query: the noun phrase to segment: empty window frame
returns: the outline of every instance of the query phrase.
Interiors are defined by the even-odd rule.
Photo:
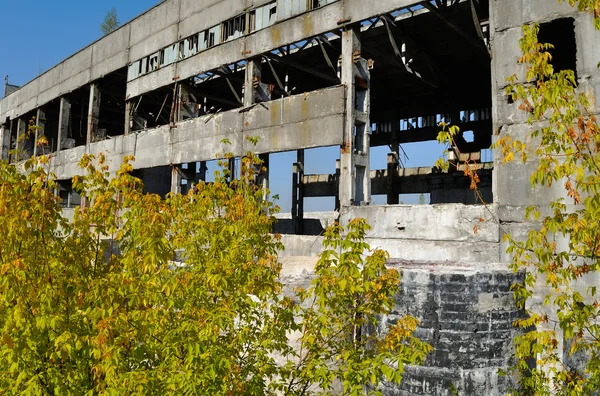
[[[572,18],[563,18],[540,24],[538,39],[539,43],[550,43],[555,47],[548,51],[552,56],[551,62],[555,72],[567,70],[573,70],[577,79],[577,64],[576,60],[577,52],[577,46],[575,34],[574,21]]]
[[[246,33],[246,14],[241,14],[222,23],[222,35],[221,42],[225,42],[231,40],[236,39],[242,36]]]
[[[277,21],[277,2],[272,2],[249,12],[249,27],[248,31],[251,32],[257,31],[272,25]]]
[[[302,13],[303,13],[335,2],[339,0],[279,0],[278,3],[277,13],[278,15],[278,20],[283,20]]]
[[[159,57],[160,59],[160,51],[147,57],[146,71],[144,72],[148,73],[151,72],[160,68]]]
[[[173,45],[168,47],[161,51],[161,55],[160,64],[161,67],[169,65],[177,61],[177,45]]]
[[[130,64],[128,67],[128,74],[127,78],[129,82],[139,77],[141,74],[140,70],[142,61],[140,60]]]
[[[177,46],[178,48],[178,60],[186,59],[198,53],[199,51],[199,36],[202,34],[196,34],[185,39],[179,42]]]
[[[199,40],[199,36],[200,35],[196,34],[194,35],[189,37],[184,40],[184,58],[187,58],[192,56],[198,53],[199,49],[198,46]]]
[[[221,35],[221,25],[217,25],[200,33],[199,49],[202,50],[210,48],[220,43]]]

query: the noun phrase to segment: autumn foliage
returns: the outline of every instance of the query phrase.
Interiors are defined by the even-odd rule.
[[[72,182],[85,204],[75,209],[72,220],[66,218],[55,194],[56,184],[48,170],[48,157],[27,160],[24,173],[6,164],[0,164],[0,388],[3,394],[158,394],[257,395],[276,394],[305,395],[332,392],[344,394],[377,394],[381,381],[401,381],[404,363],[420,363],[430,348],[413,337],[417,322],[409,316],[386,332],[381,330],[381,315],[391,311],[399,284],[399,273],[385,268],[386,253],[380,251],[370,252],[364,238],[368,225],[357,219],[344,230],[337,225],[326,232],[326,249],[317,265],[314,285],[294,298],[283,297],[278,254],[283,246],[271,232],[275,205],[263,199],[263,192],[253,182],[261,162],[250,154],[242,159],[242,179],[230,183],[226,174],[217,173],[214,183],[199,183],[186,195],[170,195],[165,199],[143,192],[141,181],[131,176],[133,158],[128,158],[112,178],[104,158],[83,157],[80,163],[83,175]],[[298,349],[289,341],[293,338],[301,345]]]

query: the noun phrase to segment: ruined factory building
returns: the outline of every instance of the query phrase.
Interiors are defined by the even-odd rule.
[[[555,42],[554,67],[576,70],[580,84],[600,96],[597,47],[586,52],[576,50],[600,41],[591,19],[579,15],[572,7],[549,0],[452,0],[416,2],[412,0],[167,0],[78,52],[20,88],[8,84],[0,103],[0,157],[15,163],[30,155],[52,154],[51,169],[58,177],[66,211],[79,203],[70,181],[80,171],[76,163],[84,153],[107,153],[111,171],[116,171],[125,155],[135,155],[134,171],[152,194],[183,193],[195,183],[207,179],[209,166],[224,150],[223,139],[232,143],[225,149],[238,158],[251,149],[267,163],[280,153],[293,152],[297,158],[287,174],[291,185],[291,213],[283,213],[275,231],[284,234],[283,277],[289,283],[304,283],[321,248],[322,232],[327,223],[365,216],[373,227],[367,242],[390,252],[391,264],[403,272],[403,290],[397,314],[410,313],[422,319],[420,335],[436,348],[424,367],[409,367],[403,387],[386,391],[391,395],[446,394],[453,383],[469,394],[501,395],[510,384],[496,373],[509,365],[513,321],[516,316],[509,287],[512,281],[497,219],[516,235],[527,227],[521,223],[526,205],[547,203],[555,196],[530,189],[528,176],[535,164],[500,166],[489,149],[494,135],[523,136],[528,129],[526,116],[504,95],[505,79],[516,72],[522,23],[538,21],[545,40]],[[448,156],[453,165],[446,172],[434,166],[409,167],[404,152],[409,145],[421,145],[426,152],[438,135],[440,122],[460,126],[461,133]],[[329,146],[332,157],[321,159],[330,166],[309,175],[306,151]],[[479,171],[481,198],[473,193],[461,166],[466,159]],[[331,212],[304,213],[307,201],[328,196]],[[402,205],[406,194],[426,197],[427,205]],[[37,135],[19,140],[34,116],[39,129]],[[35,144],[39,136],[45,136],[48,144]],[[269,184],[269,174],[262,174],[262,184]],[[229,161],[235,176],[236,158]],[[256,146],[247,137],[259,137]]]

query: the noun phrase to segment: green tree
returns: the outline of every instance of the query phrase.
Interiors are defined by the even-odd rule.
[[[100,26],[101,31],[103,35],[107,35],[117,29],[120,25],[116,8],[113,8],[106,13],[103,21]]]
[[[241,180],[228,183],[227,171],[217,172],[214,183],[200,183],[186,195],[170,195],[165,199],[143,192],[141,182],[130,175],[132,158],[127,158],[115,176],[109,179],[109,168],[103,155],[96,159],[85,155],[80,162],[84,176],[72,180],[84,203],[74,211],[73,220],[66,220],[54,191],[57,185],[48,171],[49,157],[27,160],[25,174],[4,163],[0,164],[0,226],[3,236],[0,246],[0,387],[4,394],[167,394],[266,395],[281,392],[292,395],[328,393],[361,394],[365,391],[376,394],[382,380],[400,382],[404,363],[420,363],[430,348],[413,337],[416,320],[408,316],[388,331],[383,331],[379,317],[391,311],[399,280],[398,272],[385,269],[386,254],[380,251],[370,252],[363,239],[368,226],[362,220],[351,223],[345,233],[338,225],[327,231],[326,248],[316,269],[317,277],[309,290],[299,292],[297,299],[283,297],[277,256],[282,247],[277,236],[270,235],[275,207],[263,199],[263,192],[254,182],[261,161],[251,154],[242,159]],[[301,348],[293,348],[294,335],[300,338]]]

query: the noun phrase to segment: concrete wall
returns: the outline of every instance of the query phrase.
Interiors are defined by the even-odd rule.
[[[215,115],[205,116],[179,123],[173,128],[166,126],[122,136],[59,152],[52,160],[53,169],[59,179],[68,179],[81,172],[77,164],[83,153],[99,154],[106,153],[111,173],[118,170],[124,156],[133,155],[137,160],[133,163],[134,169],[139,169],[176,164],[212,160],[220,157],[229,152],[238,157],[249,151],[257,153],[287,151],[299,148],[310,148],[343,144],[344,86],[337,87],[306,93],[272,101],[245,111],[233,110]],[[259,137],[256,147],[246,139],[250,137]],[[228,139],[232,145],[225,145],[220,142],[224,139]]]

